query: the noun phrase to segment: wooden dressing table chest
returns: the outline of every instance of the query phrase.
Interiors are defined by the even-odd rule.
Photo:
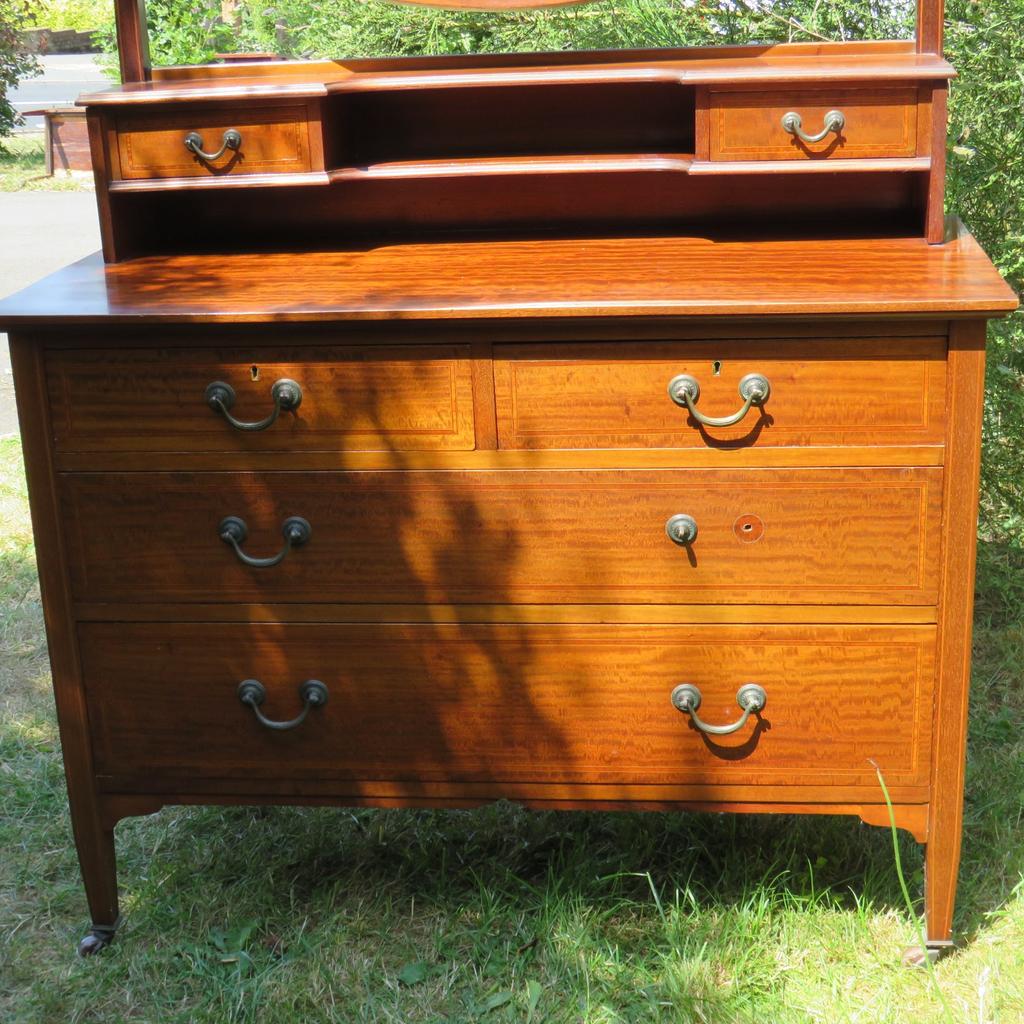
[[[0,303],[0,323],[10,334],[72,819],[93,922],[80,951],[104,946],[119,923],[113,833],[117,820],[174,803],[281,803],[465,807],[504,797],[537,807],[844,813],[884,826],[890,819],[875,767],[887,783],[896,823],[926,845],[927,955],[950,943],[959,851],[986,319],[1017,304],[969,233],[942,213],[947,65],[941,55],[941,5],[922,0],[916,42],[149,69],[138,5],[120,0],[123,86],[86,98],[105,250]]]

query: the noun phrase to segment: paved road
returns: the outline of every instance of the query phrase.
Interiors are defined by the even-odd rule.
[[[22,81],[8,94],[14,107],[21,112],[50,105],[74,103],[81,93],[94,91],[110,82],[98,69],[95,54],[63,55],[46,55],[40,58],[44,70],[41,76]],[[27,123],[23,130],[41,131],[44,120],[40,117],[26,118]]]
[[[88,192],[36,192],[0,193],[0,220],[3,241],[0,247],[0,297],[10,294],[69,263],[97,250],[100,244],[95,194]],[[17,432],[9,354],[5,335],[0,334],[0,438]]]

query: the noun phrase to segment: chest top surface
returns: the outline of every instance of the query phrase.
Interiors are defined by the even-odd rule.
[[[0,304],[0,325],[11,327],[43,323],[237,321],[283,321],[630,316],[719,316],[932,314],[947,315],[1007,312],[1018,302],[972,237],[953,223],[954,239],[941,246],[930,246],[921,239],[881,238],[716,241],[706,238],[609,238],[409,244],[324,252],[151,257],[105,267],[97,255],[78,262]]]

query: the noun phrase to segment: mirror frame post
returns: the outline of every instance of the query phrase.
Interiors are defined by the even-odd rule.
[[[115,0],[115,16],[119,61],[122,83],[143,82],[148,81],[152,78],[145,0]]]

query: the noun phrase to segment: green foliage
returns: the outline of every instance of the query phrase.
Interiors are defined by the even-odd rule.
[[[237,7],[237,24],[227,27],[220,21],[220,5],[206,0],[149,0],[152,57],[160,64],[200,63],[225,50],[271,51],[290,57],[388,56],[566,50],[832,39],[908,37],[912,32],[914,0],[869,0],[854,4],[832,0],[780,0],[769,5],[748,0],[724,3],[717,0],[612,0],[548,10],[488,12],[441,10],[393,3],[389,0],[339,0],[325,5],[317,0],[277,0],[268,4],[244,0]],[[104,34],[107,50],[114,48],[111,24]]]
[[[708,0],[682,3],[677,0],[628,0],[624,3],[604,2],[538,11],[472,12],[406,7],[383,0],[342,0],[328,8],[312,0],[281,0],[267,7],[252,5],[243,19],[242,34],[260,49],[275,49],[289,56],[384,56],[435,53],[510,52],[536,50],[570,50],[852,38],[880,38],[909,35],[914,6],[907,0],[860,4],[852,13],[849,3],[814,3],[807,0],[784,0],[770,4]]]
[[[1024,286],[1024,92],[1024,3],[997,4],[950,0],[947,4],[947,53],[960,74],[951,86],[949,171],[947,206],[963,218],[988,254],[1018,293]],[[1017,314],[990,327],[984,434],[982,536],[987,545],[982,554],[993,571],[1005,575],[1004,587],[1021,586],[1024,579],[1024,317]]]
[[[220,0],[146,0],[150,50],[154,63],[160,65],[210,63],[218,53],[238,50],[235,28],[222,22]],[[96,37],[107,57],[106,70],[116,78],[116,34],[112,9],[97,33]]]
[[[20,34],[32,21],[31,13],[27,0],[0,0],[0,139],[10,134],[20,118],[7,96],[20,79],[39,73],[38,62],[22,48]]]
[[[94,30],[109,21],[113,5],[112,0],[34,0],[35,20],[38,25],[55,31],[70,30],[83,32]]]

